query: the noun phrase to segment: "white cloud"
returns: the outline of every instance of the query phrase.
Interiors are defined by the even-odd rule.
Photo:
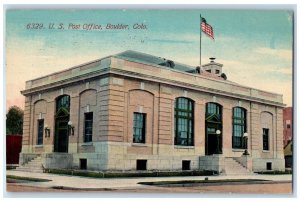
[[[17,43],[17,39],[15,42],[8,45],[6,51],[6,99],[7,109],[13,105],[24,107],[24,98],[20,91],[25,89],[25,82],[32,79],[58,71],[80,64],[100,58],[101,56],[94,54],[85,54],[68,57],[62,54],[58,53],[53,53],[41,51],[44,47],[43,42],[38,40],[36,41],[26,41],[32,45],[30,46],[23,46],[24,42]],[[19,48],[21,44],[21,48]]]
[[[284,49],[274,49],[263,47],[264,48],[259,48],[254,50],[254,52],[262,54],[266,54],[272,56],[279,57],[286,60],[291,61],[292,61],[292,57],[293,53],[292,50]]]
[[[225,60],[219,60],[220,63],[224,64],[222,71],[226,73],[229,80],[246,86],[271,92],[282,94],[284,103],[291,107],[292,104],[292,69],[287,67],[282,68],[273,64],[267,65],[255,64],[255,65],[242,62],[243,61]],[[276,72],[276,76],[270,77]],[[285,78],[290,77],[290,80]]]

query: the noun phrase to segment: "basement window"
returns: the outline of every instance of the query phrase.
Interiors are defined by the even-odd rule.
[[[266,169],[268,170],[272,170],[272,163],[271,162],[267,162],[266,165]]]
[[[147,170],[147,160],[137,160],[136,167],[137,170]]]
[[[183,160],[182,163],[182,170],[190,170],[190,165],[191,161],[189,160]]]
[[[87,159],[80,159],[80,169],[85,170],[87,169]]]

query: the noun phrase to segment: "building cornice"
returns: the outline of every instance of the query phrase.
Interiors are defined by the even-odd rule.
[[[286,107],[282,102],[276,101],[282,99],[282,95],[277,94],[251,88],[242,86],[231,82],[218,80],[210,78],[205,78],[204,76],[180,72],[172,69],[134,62],[137,65],[141,64],[143,68],[137,67],[125,66],[126,60],[112,57],[101,60],[96,60],[99,64],[83,70],[77,68],[84,68],[83,64],[67,70],[71,72],[69,76],[64,76],[60,79],[50,81],[56,74],[52,74],[44,77],[38,78],[40,79],[44,79],[45,81],[36,86],[32,85],[31,86],[27,85],[27,89],[20,92],[25,96],[53,89],[58,89],[68,85],[72,85],[77,82],[103,76],[110,74],[136,79],[139,79],[183,88],[213,94],[260,103],[281,107]],[[237,92],[230,92],[229,88],[241,88],[247,91],[248,95]],[[267,96],[271,96],[276,97],[273,99],[267,99]],[[204,83],[209,81],[209,84],[213,84],[211,87]],[[34,83],[37,79],[29,81]],[[66,72],[66,70],[58,73],[59,74]],[[262,94],[260,95],[253,96],[253,94]],[[181,74],[185,79],[180,78]],[[171,76],[163,76],[169,74]],[[263,94],[266,94],[265,99]],[[225,90],[222,90],[223,86]],[[225,87],[228,88],[226,91]]]

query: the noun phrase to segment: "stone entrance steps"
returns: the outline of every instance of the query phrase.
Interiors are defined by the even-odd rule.
[[[228,175],[251,175],[254,173],[250,171],[236,160],[233,158],[228,157],[224,159],[224,163],[225,173],[223,174]]]
[[[17,171],[34,172],[39,173],[43,173],[43,171],[42,160],[40,156],[38,156],[27,163],[23,165],[16,168]]]

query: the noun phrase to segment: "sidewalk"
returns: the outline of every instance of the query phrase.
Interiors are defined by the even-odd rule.
[[[206,176],[189,176],[167,177],[150,177],[128,178],[92,178],[76,176],[59,175],[55,174],[43,173],[36,173],[26,172],[11,170],[7,170],[5,175],[11,175],[45,179],[52,180],[48,182],[37,182],[21,183],[25,186],[30,186],[43,187],[47,188],[55,186],[60,186],[79,189],[90,189],[113,188],[117,189],[145,187],[145,185],[138,184],[138,182],[170,181],[185,180],[204,180]],[[255,174],[253,175],[245,175],[215,176],[208,176],[209,180],[234,179],[255,179],[277,181],[292,181],[292,175],[261,175]]]

